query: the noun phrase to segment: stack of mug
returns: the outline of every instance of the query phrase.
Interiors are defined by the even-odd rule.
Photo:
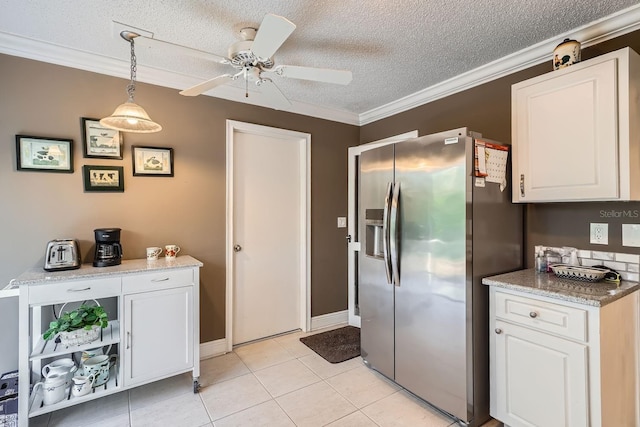
[[[166,245],[164,251],[165,256],[165,260],[170,261],[175,260],[179,251],[180,251],[180,247],[176,245]],[[159,247],[147,247],[146,250],[147,261],[155,261],[159,259],[159,255],[163,253],[163,249]]]

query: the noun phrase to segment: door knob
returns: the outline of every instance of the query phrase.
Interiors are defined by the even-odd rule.
[[[233,248],[234,252],[239,252],[243,249],[242,248],[240,245],[236,244]]]

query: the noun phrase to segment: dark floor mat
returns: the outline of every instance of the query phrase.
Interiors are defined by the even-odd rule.
[[[300,338],[300,341],[331,363],[339,363],[351,359],[360,355],[360,328],[352,326],[347,326],[341,328]]]

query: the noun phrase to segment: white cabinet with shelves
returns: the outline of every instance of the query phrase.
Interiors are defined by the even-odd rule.
[[[512,85],[513,202],[550,202],[555,201],[640,200],[640,108],[638,98],[640,87],[640,57],[631,49],[626,48]]]
[[[192,371],[194,380],[194,392],[198,391],[199,363],[199,269],[201,262],[189,256],[182,256],[173,261],[125,260],[120,266],[100,268],[84,265],[79,270],[48,272],[35,268],[16,278],[16,284],[20,286],[19,310],[19,426],[27,426],[29,418],[182,373]],[[117,355],[106,384],[94,388],[91,393],[80,397],[73,396],[68,387],[64,401],[48,405],[43,405],[41,392],[31,396],[31,387],[42,379],[41,370],[44,365],[58,358],[72,358],[78,364],[82,351],[100,347],[111,350],[111,354]],[[92,299],[107,303],[111,308],[109,325],[102,330],[98,340],[82,345],[66,347],[55,340],[43,341],[42,336],[54,305],[74,302],[78,303]]]
[[[490,290],[490,351],[491,415],[509,427],[552,427],[636,425],[637,421],[637,330],[638,292],[632,293],[602,306],[590,306],[492,286]]]

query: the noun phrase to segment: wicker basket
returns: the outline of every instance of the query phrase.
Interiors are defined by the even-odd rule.
[[[60,341],[62,345],[68,346],[81,345],[89,343],[99,339],[101,327],[98,325],[93,325],[91,329],[79,329],[71,331],[63,331],[59,333]]]
[[[101,329],[100,325],[94,325],[89,329],[78,329],[71,331],[62,331],[58,334],[61,344],[68,346],[76,346],[91,343],[99,338]],[[55,315],[56,319],[63,314],[66,303],[60,307],[59,315]],[[97,300],[93,299],[96,306],[100,306],[100,304]]]

